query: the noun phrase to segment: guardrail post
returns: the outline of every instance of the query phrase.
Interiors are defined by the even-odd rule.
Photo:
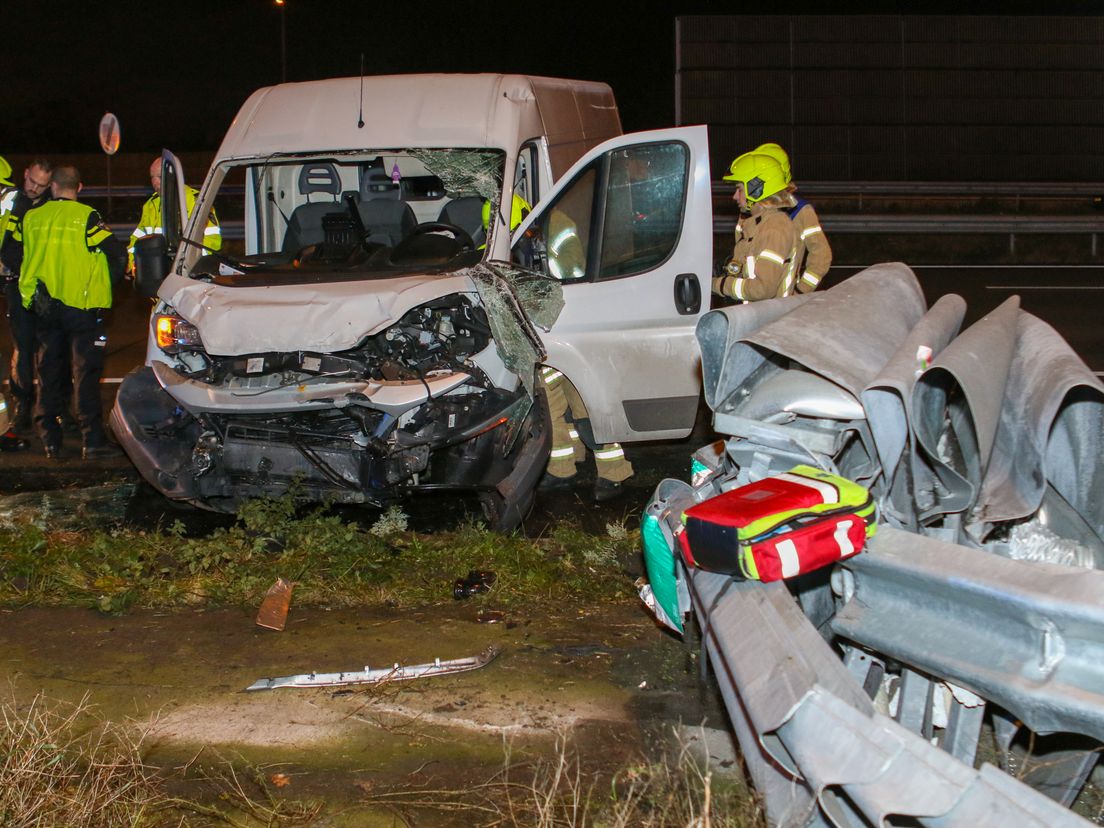
[[[1009,236],[1009,252],[1011,256],[1015,256],[1015,233],[1010,231]]]

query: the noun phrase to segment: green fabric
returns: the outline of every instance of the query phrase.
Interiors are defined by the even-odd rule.
[[[106,256],[94,248],[111,235],[100,222],[88,227],[90,217],[94,211],[90,206],[74,201],[61,199],[48,202],[27,212],[22,221],[13,231],[13,237],[23,242],[24,254],[19,285],[24,307],[29,308],[38,282],[43,282],[50,296],[71,307],[80,309],[109,308],[112,304],[111,280]]]
[[[657,606],[665,613],[666,618],[659,618],[681,633],[683,629],[677,590],[677,576],[675,558],[663,532],[658,518],[652,515],[645,515],[642,524],[642,535],[644,551],[645,568]]]

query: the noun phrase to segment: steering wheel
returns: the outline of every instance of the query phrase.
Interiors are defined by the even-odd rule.
[[[436,221],[419,224],[410,234],[407,238],[444,231],[452,234],[455,240],[460,246],[462,251],[475,249],[474,241],[469,233],[457,225],[445,222]]]

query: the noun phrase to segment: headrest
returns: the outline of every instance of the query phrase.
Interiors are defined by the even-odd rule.
[[[342,188],[339,176],[335,167],[332,163],[324,162],[315,162],[304,165],[300,171],[298,183],[299,192],[303,195],[309,195],[315,193],[326,193],[336,198],[341,192]]]

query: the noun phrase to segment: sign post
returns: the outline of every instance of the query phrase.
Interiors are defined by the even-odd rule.
[[[101,147],[106,156],[107,172],[107,184],[108,200],[107,213],[109,221],[112,213],[111,157],[118,151],[121,135],[119,121],[114,114],[107,112],[102,117],[99,126],[99,139]]]

